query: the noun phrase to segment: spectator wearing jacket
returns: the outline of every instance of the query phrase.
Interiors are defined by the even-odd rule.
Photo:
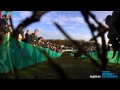
[[[34,33],[31,34],[28,38],[28,43],[32,44],[33,46],[37,46],[38,41],[38,37],[37,36],[39,32],[39,30],[37,29],[35,29]]]

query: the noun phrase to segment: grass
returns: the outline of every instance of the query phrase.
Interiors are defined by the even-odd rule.
[[[100,69],[96,68],[97,67],[93,65],[89,59],[79,59],[81,58],[75,59],[71,56],[66,54],[67,55],[62,55],[61,57],[51,60],[57,64],[61,65],[60,66],[64,71],[70,79],[89,79],[90,77],[90,75],[92,75],[96,74],[101,73]],[[35,65],[28,67],[18,70],[19,79],[60,79],[60,76],[55,72],[55,68],[52,67],[49,62],[46,61],[46,62],[39,63]],[[120,72],[120,65],[110,64],[109,62],[107,69],[117,74],[119,74]],[[1,76],[0,78],[9,79],[14,79],[14,77],[11,73],[10,71],[9,73],[3,74],[0,75]]]

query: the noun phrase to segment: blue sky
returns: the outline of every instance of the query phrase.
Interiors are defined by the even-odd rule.
[[[63,28],[73,39],[77,39],[78,40],[83,39],[87,41],[91,38],[91,34],[89,29],[84,20],[80,12],[78,11],[51,11],[42,16],[42,19],[41,17],[40,22],[34,23],[25,28],[24,32],[26,33],[26,30],[30,29],[32,34],[33,33],[35,29],[39,29],[40,31],[38,36],[42,36],[45,39],[65,39],[65,38],[62,34],[53,24],[53,22],[58,22]],[[13,11],[12,14],[13,22],[15,28],[24,18],[31,16],[32,13],[29,11]],[[112,13],[112,11],[90,11],[94,14],[95,14],[98,20],[105,25],[104,22],[104,20],[107,15],[111,15]],[[91,18],[91,22],[95,23],[92,20]],[[99,41],[100,43],[100,39],[98,39]]]

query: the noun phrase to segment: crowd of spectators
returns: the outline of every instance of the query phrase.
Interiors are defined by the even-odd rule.
[[[43,39],[43,37],[38,37],[39,31],[40,30],[36,29],[35,28],[34,33],[31,33],[30,29],[29,31],[28,29],[25,35],[23,30],[20,30],[20,32],[18,32],[15,38],[19,41],[20,41],[31,44],[31,45],[36,46],[40,46],[45,48],[49,48],[49,49],[54,51],[57,52],[62,52],[62,50],[67,49],[64,45],[60,45],[53,43],[52,43],[48,41]],[[7,13],[4,13],[0,19],[0,42],[2,42],[2,39],[3,41],[5,34],[7,36],[11,36],[12,30],[12,29],[11,25],[8,24],[8,20],[11,18],[11,14]],[[19,27],[21,25],[20,23]]]

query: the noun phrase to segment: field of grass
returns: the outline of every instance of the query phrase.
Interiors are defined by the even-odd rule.
[[[60,65],[60,66],[64,71],[67,76],[71,79],[90,79],[90,75],[92,75],[97,74],[101,72],[97,67],[93,65],[89,59],[79,59],[81,58],[76,59],[71,56],[67,54],[65,54],[58,58],[52,60],[57,64]],[[53,68],[51,64],[50,66],[50,63],[46,61],[46,62],[39,63],[35,65],[28,67],[18,70],[18,73],[19,79],[60,79],[60,75],[54,70],[57,68]],[[108,70],[110,70],[115,73],[118,74],[120,73],[120,65],[108,64]],[[5,73],[7,74],[2,74],[1,73],[0,78],[9,79],[7,78],[11,79],[14,79],[14,76],[10,73]]]

